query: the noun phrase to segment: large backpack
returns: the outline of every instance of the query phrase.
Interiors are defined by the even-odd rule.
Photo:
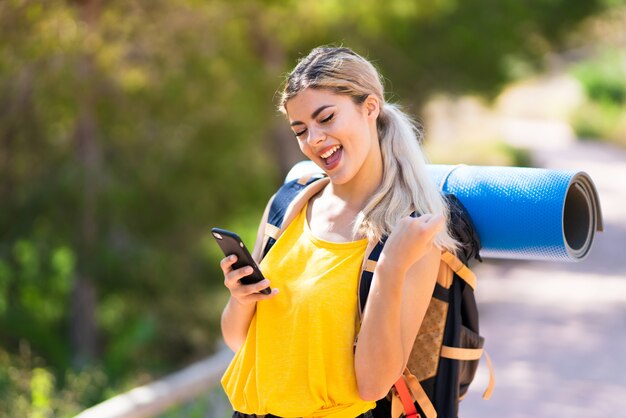
[[[464,397],[475,374],[479,360],[483,353],[484,340],[478,333],[478,312],[474,295],[476,277],[467,265],[471,258],[479,259],[480,242],[466,210],[454,195],[445,194],[449,207],[453,235],[462,244],[458,256],[443,250],[434,292],[417,336],[404,373],[393,386],[386,398],[379,400],[373,413],[374,417],[392,417],[457,418],[459,401]],[[263,257],[268,252],[281,234],[301,210],[306,202],[328,184],[329,178],[316,174],[302,177],[284,184],[273,197],[267,219],[263,247]],[[383,249],[386,237],[381,242],[369,244],[366,250],[358,285],[359,315],[363,312],[368,295],[376,263]],[[487,400],[493,388],[494,378],[490,360],[485,353],[490,373],[489,385],[483,396]]]

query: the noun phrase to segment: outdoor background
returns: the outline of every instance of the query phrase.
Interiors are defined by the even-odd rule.
[[[67,417],[129,389],[152,381],[213,354],[219,345],[219,316],[227,297],[219,267],[220,252],[208,232],[214,225],[237,231],[251,247],[263,208],[289,168],[302,157],[283,117],[276,111],[277,95],[285,75],[310,49],[321,44],[346,45],[373,61],[385,77],[389,100],[399,102],[426,127],[426,149],[433,162],[566,168],[588,171],[598,186],[606,224],[589,258],[579,264],[491,261],[477,267],[482,327],[499,378],[491,402],[479,400],[486,373],[482,369],[460,411],[464,417],[593,417],[618,416],[626,410],[626,251],[626,185],[626,3],[622,0],[347,0],[343,1],[115,0],[0,0],[0,417]],[[213,416],[215,409],[204,400],[167,416]]]

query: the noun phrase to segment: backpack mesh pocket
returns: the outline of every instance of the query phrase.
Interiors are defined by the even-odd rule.
[[[478,365],[479,359],[474,360],[461,360],[459,367],[459,396],[464,396],[467,391],[470,384],[474,378]],[[461,326],[460,333],[460,347],[464,348],[475,349],[483,348],[484,342],[484,338],[479,335],[479,334],[464,326]]]

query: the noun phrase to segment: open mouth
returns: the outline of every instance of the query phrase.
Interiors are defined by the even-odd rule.
[[[341,157],[343,146],[337,145],[328,150],[319,156],[324,162],[327,169],[333,168],[339,161]]]

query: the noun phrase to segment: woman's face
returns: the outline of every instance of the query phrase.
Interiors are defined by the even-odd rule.
[[[298,141],[300,148],[305,155],[323,169],[334,184],[345,184],[360,174],[372,173],[372,164],[382,164],[375,121],[379,112],[379,101],[371,94],[364,103],[357,106],[350,97],[333,93],[327,90],[307,88],[288,100],[285,106],[291,127]]]

